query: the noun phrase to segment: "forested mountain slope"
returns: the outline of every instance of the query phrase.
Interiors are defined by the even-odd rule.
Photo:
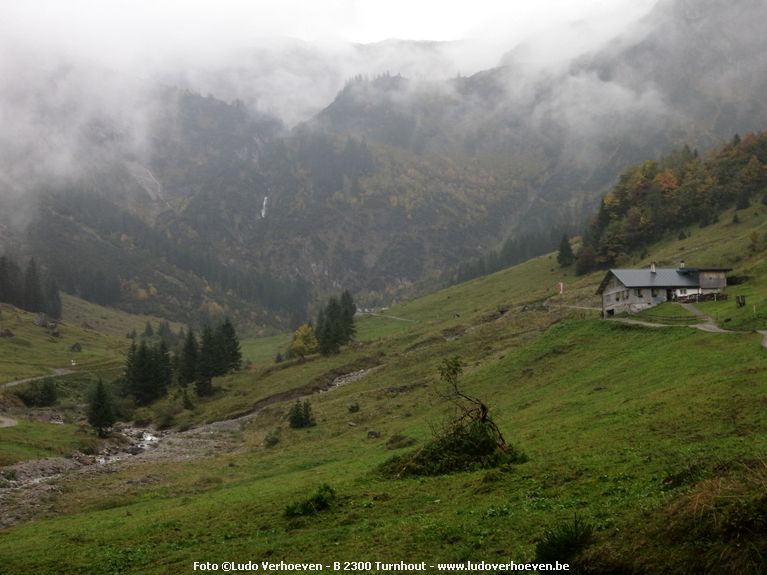
[[[426,279],[452,277],[458,264],[500,248],[508,238],[534,234],[546,238],[561,237],[560,230],[578,230],[625,167],[687,145],[702,152],[748,130],[761,130],[767,119],[762,105],[765,37],[754,23],[764,21],[764,5],[753,0],[692,2],[662,0],[646,18],[597,51],[557,68],[530,68],[521,49],[507,54],[496,68],[448,81],[389,73],[355,77],[312,119],[291,129],[270,113],[183,89],[155,86],[144,97],[141,129],[101,116],[83,122],[73,148],[82,159],[77,168],[50,182],[37,173],[26,181],[36,189],[4,216],[0,231],[13,250],[35,254],[68,290],[82,294],[84,279],[100,274],[121,287],[113,303],[129,309],[194,320],[232,312],[253,324],[285,326],[307,317],[306,310],[320,293],[344,287],[371,301],[384,301],[399,289]],[[11,173],[15,181],[23,181],[23,155]],[[505,244],[529,255],[530,246]],[[536,250],[556,247],[536,240]]]

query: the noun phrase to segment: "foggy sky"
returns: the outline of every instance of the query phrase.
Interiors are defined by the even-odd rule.
[[[167,64],[173,60],[206,65],[265,38],[290,37],[324,45],[353,42],[370,43],[393,38],[440,41],[472,39],[485,51],[485,66],[497,61],[501,53],[522,42],[542,42],[551,51],[572,51],[570,44],[593,44],[619,32],[625,25],[648,11],[656,0],[495,0],[455,1],[391,0],[384,2],[364,0],[158,0],[4,0],[0,5],[0,47],[11,45],[33,47],[121,68],[133,65],[154,66]]]
[[[597,47],[649,11],[656,0],[477,0],[473,1],[265,0],[0,0],[0,195],[18,194],[48,178],[72,175],[101,161],[82,143],[92,141],[93,132],[107,127],[123,134],[121,144],[132,157],[147,157],[146,132],[153,118],[153,96],[159,87],[178,86],[227,100],[240,99],[251,108],[279,115],[289,127],[308,118],[329,104],[347,80],[357,74],[401,73],[414,79],[441,80],[460,74],[467,75],[498,65],[506,52],[513,49],[519,64],[537,68],[555,65]],[[444,42],[427,48],[413,43],[386,42],[392,38]]]

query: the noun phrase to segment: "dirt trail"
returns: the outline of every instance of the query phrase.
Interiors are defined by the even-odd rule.
[[[687,303],[681,303],[680,305],[692,313],[703,321],[702,323],[693,324],[689,324],[688,327],[712,333],[739,333],[734,331],[722,329],[718,325],[713,318],[698,309],[694,305]],[[614,321],[628,324],[639,325],[654,328],[679,327],[680,325],[657,323],[652,323],[643,321],[624,318],[610,318],[609,321]],[[767,331],[759,332],[764,335],[762,346],[767,348]]]
[[[396,316],[377,313],[371,312],[362,312],[358,315],[365,315],[385,318],[400,321],[412,323],[417,323],[417,320],[409,319]]]
[[[2,383],[0,383],[0,389],[8,388],[30,382],[45,379],[49,377],[61,376],[73,373],[73,370],[64,368],[51,368],[51,373],[47,375],[39,376],[23,379]]]

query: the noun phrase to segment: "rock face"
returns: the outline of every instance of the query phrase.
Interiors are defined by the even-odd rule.
[[[330,387],[331,389],[337,387],[351,383],[356,381],[364,377],[371,370],[363,369],[358,371],[352,372],[335,378]]]

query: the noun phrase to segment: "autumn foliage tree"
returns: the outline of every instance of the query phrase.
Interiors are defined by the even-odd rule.
[[[648,161],[628,169],[620,176],[618,183],[603,197],[598,211],[584,236],[584,243],[578,256],[576,268],[578,273],[585,273],[596,268],[613,266],[623,256],[658,240],[669,232],[678,236],[684,227],[691,225],[705,226],[714,222],[722,211],[735,206],[738,210],[748,207],[753,196],[762,196],[767,190],[767,132],[733,139],[731,143],[702,158],[687,146],[658,161]]]
[[[309,354],[317,352],[318,348],[318,342],[312,326],[305,324],[298,327],[294,334],[288,350],[288,358],[298,357],[302,360]]]

